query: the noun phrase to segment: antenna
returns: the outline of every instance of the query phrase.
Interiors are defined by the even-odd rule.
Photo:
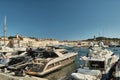
[[[6,40],[5,42],[6,34],[6,15],[4,18],[4,45],[6,45]]]

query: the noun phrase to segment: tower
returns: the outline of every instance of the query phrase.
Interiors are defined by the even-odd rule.
[[[4,45],[6,45],[6,15],[4,18]]]

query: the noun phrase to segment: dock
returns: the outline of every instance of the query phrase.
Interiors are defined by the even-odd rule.
[[[12,73],[1,73],[0,71],[0,80],[49,80],[47,79],[38,77],[26,75],[25,77],[14,76],[14,74]]]

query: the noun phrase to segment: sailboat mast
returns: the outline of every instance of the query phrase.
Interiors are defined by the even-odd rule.
[[[4,45],[6,45],[6,39],[5,41],[6,37],[6,15],[4,18]]]

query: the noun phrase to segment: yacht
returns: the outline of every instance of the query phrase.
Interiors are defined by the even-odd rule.
[[[113,52],[98,45],[94,45],[93,47],[90,47],[89,52],[90,53],[85,56],[83,56],[79,59],[84,62],[83,66],[82,64],[81,67],[77,69],[76,73],[72,73],[71,75],[74,79],[83,80],[87,80],[85,79],[90,80],[99,80],[103,79],[101,80],[106,80],[108,79],[110,70],[115,64],[118,60],[119,58],[117,55],[113,54]]]
[[[22,69],[24,71],[24,73],[32,75],[36,75],[43,76],[51,72],[61,68],[64,66],[65,66],[75,61],[77,54],[78,53],[72,52],[67,52],[66,50],[62,49],[51,49],[43,50],[42,48],[42,51],[34,52],[29,52],[27,53],[28,55],[21,58],[20,57],[18,58],[14,58],[14,61],[10,61],[12,62],[12,64],[10,63],[8,63],[8,68],[6,69],[10,70],[15,71],[15,73],[17,76]],[[16,63],[13,63],[15,61],[20,61]],[[31,56],[31,58],[28,58],[28,56]],[[19,59],[21,60],[18,60]]]
[[[21,56],[25,56],[27,52],[25,51],[21,51],[17,50],[19,51],[16,50],[16,51],[12,48],[2,46],[0,50],[0,70],[3,72],[5,72],[5,70],[7,66],[7,65],[13,58],[17,58]]]

